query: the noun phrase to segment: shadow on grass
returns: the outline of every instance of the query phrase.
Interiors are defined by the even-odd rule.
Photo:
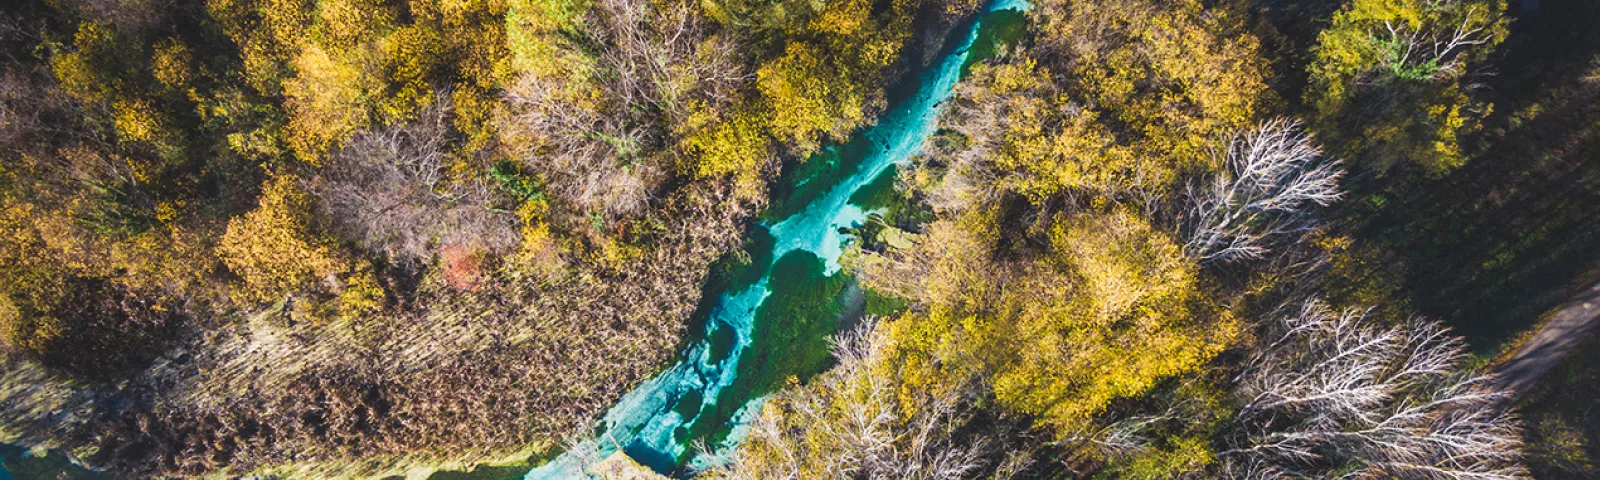
[[[1591,78],[1600,51],[1600,31],[1592,27],[1600,17],[1600,4],[1583,0],[1545,1],[1542,16],[1517,19],[1503,52],[1487,70],[1500,72],[1486,84],[1497,105],[1485,131],[1463,142],[1476,148],[1471,162],[1438,180],[1409,177],[1354,180],[1339,231],[1355,232],[1356,239],[1383,246],[1408,268],[1403,284],[1417,312],[1443,320],[1464,335],[1478,353],[1491,354],[1571,293],[1575,280],[1600,262],[1600,81]]]
[[[1600,398],[1600,339],[1592,338],[1582,345],[1557,368],[1545,376],[1541,384],[1519,405],[1524,421],[1524,441],[1528,444],[1525,452],[1527,463],[1535,478],[1600,478],[1596,460],[1600,460],[1600,407],[1595,399]]]

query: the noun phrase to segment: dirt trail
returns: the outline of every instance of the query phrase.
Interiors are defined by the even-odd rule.
[[[1562,359],[1582,342],[1585,338],[1600,322],[1600,282],[1596,282],[1553,310],[1549,318],[1520,349],[1514,356],[1499,365],[1496,390],[1510,393],[1509,402],[1514,402],[1529,392],[1543,375],[1560,363]]]

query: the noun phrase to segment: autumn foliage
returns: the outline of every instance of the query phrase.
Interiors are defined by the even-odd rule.
[[[754,226],[790,206],[771,191],[845,164],[835,147],[875,123],[986,5],[967,0],[16,0],[0,9],[0,441],[58,449],[87,465],[137,477],[380,478],[540,458],[682,352],[736,266],[760,261],[737,248]],[[1464,168],[1501,132],[1540,114],[1533,104],[1499,126],[1483,82],[1513,32],[1503,0],[1349,0],[1300,11],[1301,3],[1180,0],[1038,0],[1007,18],[968,65],[923,149],[852,201],[867,217],[849,232],[840,270],[802,291],[837,314],[782,324],[796,336],[775,350],[808,375],[760,377],[757,390],[773,390],[744,447],[706,446],[726,462],[699,473],[736,478],[1264,477],[1303,471],[1421,476],[1457,454],[1450,428],[1483,427],[1489,434],[1461,471],[1515,476],[1511,418],[1415,404],[1435,397],[1472,410],[1485,405],[1457,341],[1434,323],[1378,324],[1407,317],[1405,263],[1352,226],[1403,191]],[[1382,342],[1358,380],[1378,386],[1366,404],[1286,403],[1318,387],[1293,376],[1332,356],[1345,336]],[[1473,255],[1498,263],[1581,228],[1519,234]],[[1431,351],[1435,371],[1399,381],[1393,372]],[[1577,131],[1542,148],[1584,153],[1589,137]],[[800,313],[773,303],[761,312],[778,323]],[[822,347],[831,325],[846,325],[831,356]],[[1553,208],[1577,225],[1592,224],[1579,207]],[[1400,430],[1358,433],[1402,413]],[[1575,160],[1548,177],[1588,178]],[[1337,312],[1307,298],[1379,310]],[[1283,11],[1310,17],[1281,29]],[[1408,450],[1373,445],[1423,440]],[[1304,304],[1297,317],[1272,308]]]

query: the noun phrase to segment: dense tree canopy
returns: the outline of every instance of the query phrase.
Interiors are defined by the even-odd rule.
[[[20,0],[0,6],[0,436],[7,469],[12,445],[48,447],[88,466],[136,477],[408,478],[493,464],[491,475],[516,475],[569,445],[590,469],[732,478],[1519,478],[1523,431],[1486,374],[1497,353],[1452,334],[1462,320],[1428,304],[1493,293],[1532,311],[1548,307],[1596,259],[1594,197],[1596,13],[1576,0],[1545,0],[1558,18],[1512,12],[1504,0],[1035,0],[1020,10],[994,14],[977,0]],[[714,398],[675,398],[673,439],[707,451],[667,454],[594,436],[597,417],[674,361],[706,383],[728,380]],[[947,55],[969,55],[921,150],[844,198],[825,195],[866,156],[900,149],[868,129],[928,78],[921,74]],[[1529,437],[1538,472],[1591,475],[1573,412],[1540,412]],[[775,244],[785,219],[816,197],[840,199],[847,223],[818,234],[843,240],[840,257]],[[754,324],[734,334],[721,309],[747,305]],[[1441,294],[1423,268],[1472,276]],[[1545,390],[1542,409],[1582,404]],[[767,295],[753,305],[717,304],[743,292]],[[969,27],[980,36],[966,52],[955,49]]]
[[[165,2],[24,2],[4,7],[1,140],[7,145],[0,173],[0,275],[8,362],[42,362],[62,387],[81,380],[133,382],[123,391],[83,385],[78,401],[99,395],[120,400],[82,407],[90,426],[66,439],[44,418],[23,416],[3,427],[37,441],[101,452],[92,462],[143,474],[286,471],[368,475],[525,452],[578,422],[668,357],[688,323],[709,264],[736,241],[742,222],[763,202],[771,173],[870,121],[886,105],[885,83],[907,70],[899,53],[910,47],[917,17],[940,24],[977,6],[928,8],[921,2],[751,2],[328,0],[217,0]],[[486,388],[517,400],[469,409],[494,420],[463,422],[448,397]],[[511,380],[559,364],[573,376],[611,377],[612,387],[567,389],[563,375]],[[463,360],[454,342],[498,337],[503,344]],[[570,363],[568,345],[584,343],[615,351]],[[189,430],[230,440],[194,444],[178,433]],[[420,424],[375,420],[409,408]],[[601,330],[550,325],[598,319]],[[462,378],[482,378],[496,387],[460,388]],[[319,401],[353,396],[364,400],[320,408]],[[379,429],[404,442],[369,441]],[[374,463],[345,463],[368,454],[388,459]]]

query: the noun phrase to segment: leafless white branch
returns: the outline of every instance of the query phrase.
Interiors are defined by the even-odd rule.
[[[740,452],[715,474],[732,478],[816,478],[929,479],[965,479],[985,466],[998,447],[991,440],[960,440],[954,434],[970,419],[970,392],[961,389],[923,399],[912,412],[903,411],[893,377],[883,374],[883,352],[888,341],[887,332],[870,321],[836,339],[837,366],[802,389],[787,391],[770,400],[767,409],[752,425],[747,443],[763,452],[758,462]],[[1023,458],[1002,462],[1009,471],[1020,471],[1026,464]]]
[[[1491,40],[1494,15],[1489,8],[1476,2],[1457,0],[1427,0],[1425,8],[1431,17],[1423,22],[1412,22],[1389,20],[1384,21],[1381,29],[1374,28],[1366,33],[1380,45],[1382,71],[1422,73],[1429,79],[1438,79],[1457,74],[1465,69],[1467,61],[1463,54],[1472,47],[1486,44]],[[1371,83],[1378,79],[1368,78],[1357,81]]]
[[[1344,196],[1337,183],[1344,173],[1337,161],[1323,161],[1310,135],[1303,132],[1299,122],[1279,119],[1265,123],[1253,130],[1239,134],[1229,143],[1225,153],[1226,172],[1215,177],[1209,186],[1188,188],[1192,203],[1185,214],[1188,237],[1186,253],[1203,262],[1224,262],[1261,258],[1276,244],[1295,241],[1318,227],[1314,217],[1304,208],[1311,204],[1326,206]]]
[[[1272,326],[1263,346],[1249,361],[1235,391],[1246,401],[1235,420],[1239,430],[1231,448],[1220,453],[1225,473],[1243,478],[1342,477],[1359,478],[1495,479],[1521,478],[1525,473],[1518,462],[1520,437],[1515,419],[1494,408],[1500,394],[1488,390],[1488,379],[1462,366],[1467,354],[1461,341],[1436,322],[1412,321],[1400,326],[1382,327],[1360,310],[1333,312],[1319,301],[1307,301],[1297,305],[1286,305]]]

